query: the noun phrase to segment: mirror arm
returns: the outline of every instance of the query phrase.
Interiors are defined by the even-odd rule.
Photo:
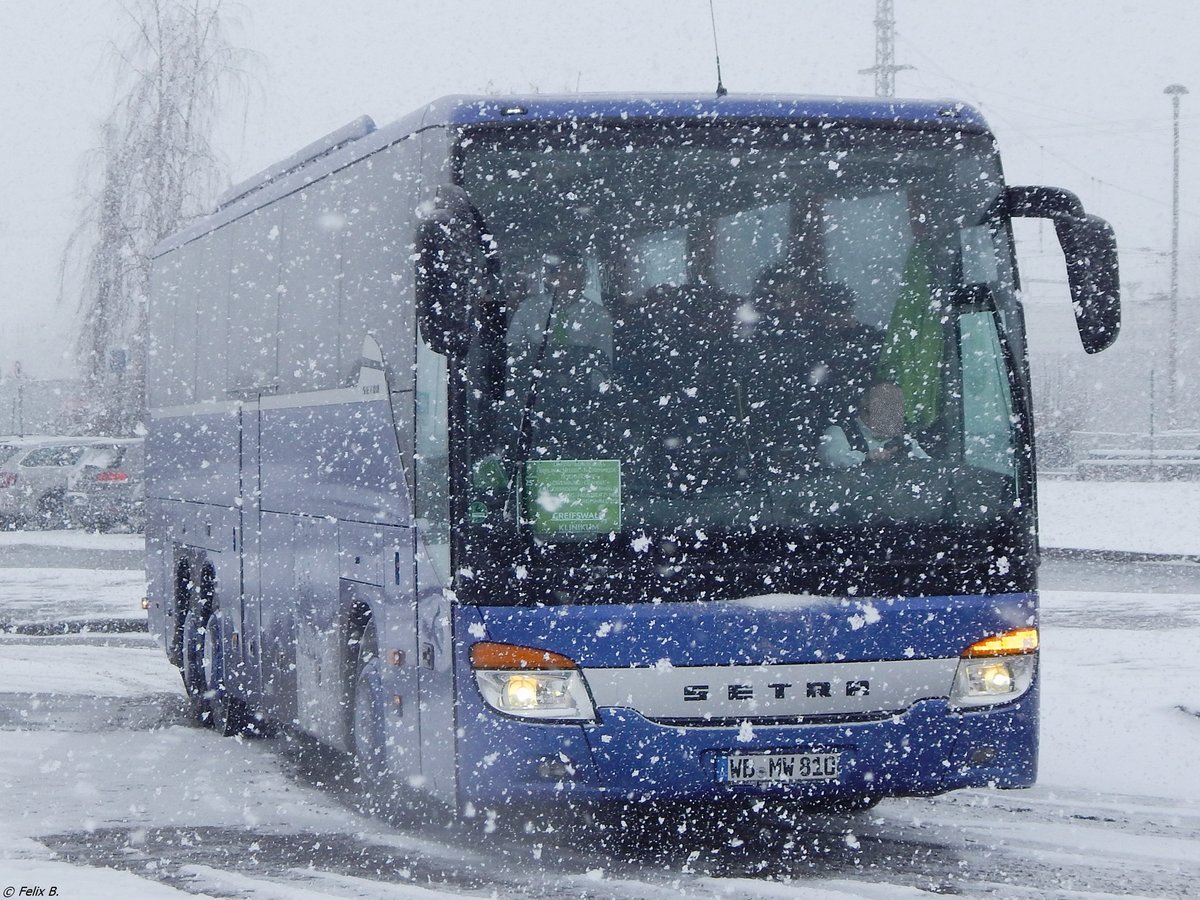
[[[1030,218],[1048,218],[1056,221],[1083,219],[1085,215],[1084,207],[1076,195],[1060,188],[1033,186],[1008,187],[1003,197],[1003,205],[1009,218],[1025,217]]]

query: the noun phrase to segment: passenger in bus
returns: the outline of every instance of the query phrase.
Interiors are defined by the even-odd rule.
[[[938,252],[939,245],[946,243],[934,234],[934,228],[940,217],[934,215],[934,202],[928,191],[918,186],[908,190],[909,225],[912,243],[902,271],[901,284],[882,347],[877,374],[879,380],[893,381],[901,386],[908,402],[906,414],[908,425],[918,431],[929,429],[941,415],[946,316],[939,288],[950,276],[944,254]]]
[[[861,413],[847,422],[830,426],[823,434],[818,451],[820,462],[829,468],[849,468],[865,464],[883,463],[906,458],[912,460],[925,460],[930,458],[917,441],[904,432],[905,404],[904,395],[900,386],[892,382],[875,382],[864,392]]]
[[[787,266],[769,268],[759,276],[753,297],[754,316],[741,316],[746,323],[740,333],[742,375],[739,380],[749,437],[771,469],[793,475],[817,461],[815,455],[822,433],[839,419],[872,380],[883,336],[854,317],[855,295],[847,286],[822,281]]]
[[[858,320],[855,315],[856,295],[846,284],[814,279],[785,267],[777,267],[760,274],[755,292],[754,308],[756,315],[751,317],[755,333],[801,342],[819,369],[812,373],[814,382],[836,380],[858,392],[864,389],[875,366],[883,343],[883,332]]]
[[[828,327],[825,363],[829,369],[826,377],[847,399],[851,399],[867,388],[872,381],[883,345],[884,337],[883,331],[858,320],[855,315],[856,295],[844,282],[826,282],[820,286],[821,304],[820,318]]]
[[[612,378],[613,322],[598,297],[587,295],[587,259],[573,249],[561,249],[545,256],[544,292],[525,297],[512,315],[506,334],[509,370],[505,388],[511,414],[504,429],[515,435],[523,418],[527,421],[536,454],[559,458],[596,456],[602,449],[593,438],[603,430],[606,387]]]
[[[512,315],[507,331],[507,344],[515,370],[529,369],[537,359],[544,341],[549,354],[554,347],[581,347],[601,351],[610,363],[613,350],[613,330],[611,318],[598,297],[587,296],[587,259],[575,249],[561,248],[545,256],[545,278],[542,292],[525,297]]]
[[[520,308],[530,296],[534,294],[534,286],[536,279],[532,273],[532,267],[520,266],[504,274],[502,282],[504,300],[506,308],[510,314],[509,322],[516,310]]]
[[[791,338],[817,332],[824,318],[817,280],[805,272],[784,264],[765,269],[756,279],[749,315],[742,315],[743,331],[742,336],[751,338],[772,337]]]

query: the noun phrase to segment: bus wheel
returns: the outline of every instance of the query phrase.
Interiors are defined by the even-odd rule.
[[[211,725],[211,711],[209,703],[206,698],[207,688],[204,669],[204,652],[207,618],[201,619],[201,613],[193,607],[188,612],[184,620],[182,631],[182,658],[181,673],[188,701],[190,718],[198,724],[205,726]]]
[[[209,616],[204,633],[202,664],[205,688],[205,695],[211,714],[212,725],[219,734],[226,737],[241,734],[245,729],[247,722],[246,708],[243,702],[229,693],[225,677],[226,663],[221,615],[218,608]]]
[[[353,687],[351,730],[351,745],[353,754],[354,776],[360,793],[372,807],[386,798],[387,771],[383,733],[383,702],[377,639],[374,626],[369,623],[359,641],[357,662]]]

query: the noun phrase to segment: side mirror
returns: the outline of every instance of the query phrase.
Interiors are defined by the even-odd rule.
[[[450,185],[439,186],[435,207],[426,213],[416,235],[416,275],[415,284],[418,326],[422,337],[435,352],[452,357],[462,356],[470,345],[478,304],[488,277],[488,268],[478,214],[461,188]]]
[[[1005,195],[1006,212],[1011,217],[1025,217],[1058,219],[1063,218],[1079,218],[1085,214],[1082,203],[1075,194],[1059,188],[1036,186],[1018,186],[1008,188]]]
[[[1085,351],[1090,354],[1098,353],[1114,343],[1119,333],[1121,322],[1119,267],[1115,235],[1109,223],[1097,216],[1086,215],[1081,218],[1055,221],[1055,228],[1064,253],[1078,331]]]
[[[1007,214],[1011,217],[1034,217],[1051,219],[1064,254],[1078,331],[1085,351],[1091,355],[1112,346],[1119,334],[1121,319],[1118,253],[1113,229],[1104,219],[1086,213],[1075,195],[1061,189],[1044,187],[1010,187],[1005,196]]]

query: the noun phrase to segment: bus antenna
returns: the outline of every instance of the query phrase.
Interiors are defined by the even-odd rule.
[[[716,64],[717,77],[718,81],[716,92],[717,98],[726,96],[728,92],[722,82],[718,43],[717,40],[717,30],[715,20],[715,14],[713,6],[713,0],[709,0],[710,12],[710,18],[712,26]]]

